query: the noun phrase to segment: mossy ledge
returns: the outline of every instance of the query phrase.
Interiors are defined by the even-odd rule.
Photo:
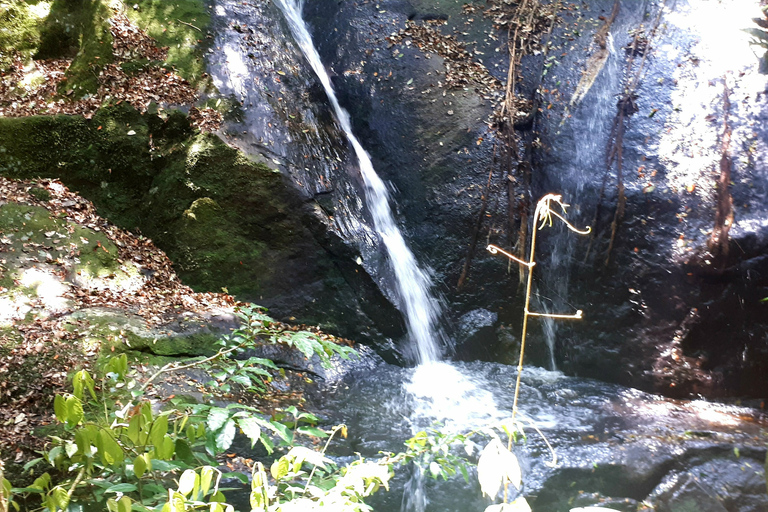
[[[185,114],[172,110],[159,114],[142,114],[125,103],[101,108],[90,120],[75,116],[35,116],[23,118],[0,118],[0,175],[19,179],[56,178],[94,203],[100,214],[116,225],[150,238],[170,256],[181,279],[196,291],[227,291],[240,299],[268,306],[277,317],[321,325],[325,330],[358,339],[392,337],[402,332],[399,317],[368,276],[357,269],[351,251],[327,233],[312,204],[303,201],[278,171],[253,161],[214,135],[193,131]],[[383,333],[374,328],[389,325]]]

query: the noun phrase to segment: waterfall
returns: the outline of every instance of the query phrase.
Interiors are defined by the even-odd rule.
[[[321,82],[334,111],[339,124],[355,152],[365,187],[365,198],[372,217],[374,228],[385,248],[390,266],[393,272],[401,310],[405,316],[409,335],[415,345],[417,363],[437,362],[441,357],[442,336],[437,326],[439,311],[438,303],[430,294],[431,280],[425,271],[421,269],[398,228],[389,205],[389,194],[386,186],[374,170],[370,157],[353,133],[351,121],[348,113],[340,105],[327,72],[313,43],[307,27],[301,15],[303,0],[275,0],[285,17],[296,42]]]

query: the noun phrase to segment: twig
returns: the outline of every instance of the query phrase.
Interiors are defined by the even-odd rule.
[[[71,500],[75,490],[84,477],[87,465],[84,465],[79,472],[77,476],[72,485],[67,493],[67,501]]]
[[[202,29],[199,28],[191,24],[178,19],[177,17],[176,21],[182,24],[190,27],[202,33],[203,32]]]
[[[244,342],[238,345],[225,350],[222,349],[212,356],[183,365],[179,366],[175,366],[175,362],[168,363],[146,381],[144,383],[140,389],[140,391],[144,391],[150,383],[156,379],[159,376],[164,373],[186,369],[214,360],[222,356],[232,352],[244,346]]]

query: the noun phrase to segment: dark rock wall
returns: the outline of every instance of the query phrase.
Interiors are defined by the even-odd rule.
[[[541,232],[533,307],[567,314],[580,307],[586,319],[577,323],[557,322],[551,329],[557,365],[568,372],[637,386],[677,396],[765,396],[767,380],[766,285],[765,141],[766,137],[765,76],[758,73],[759,54],[748,59],[749,41],[738,28],[749,28],[760,13],[747,1],[725,10],[710,2],[699,8],[680,1],[659,16],[659,2],[622,2],[608,39],[610,54],[581,102],[570,105],[577,85],[597,47],[594,39],[615,4],[608,0],[565,6],[551,36],[542,39],[549,47],[547,53],[525,57],[519,94],[537,102],[538,110],[531,131],[520,131],[522,152],[531,159],[532,199],[558,191],[571,206],[568,217],[580,226],[597,222],[594,239],[575,237],[558,228]],[[403,228],[419,259],[432,267],[453,319],[480,306],[498,313],[497,336],[485,336],[459,348],[460,357],[512,361],[522,301],[515,267],[508,274],[506,260],[484,254],[485,241],[511,248],[516,235],[507,223],[507,172],[493,151],[493,134],[486,124],[492,105],[470,86],[464,90],[439,88],[444,59],[406,44],[388,45],[386,37],[404,26],[406,19],[448,19],[440,30],[464,40],[496,77],[505,80],[504,32],[495,31],[480,12],[470,14],[450,2],[316,2],[307,3],[305,12],[325,62],[335,71],[334,84],[381,176],[393,184]],[[715,221],[726,112],[732,139],[727,151],[733,169],[729,184],[735,217],[727,257],[718,256],[708,247]],[[605,171],[610,131],[617,114],[617,100],[637,75],[622,141],[622,179],[627,203],[610,251],[611,225],[618,200],[616,165]],[[488,172],[493,171],[489,200],[468,282],[459,293],[456,285],[478,215]],[[531,363],[547,365],[546,332],[537,321],[531,328]],[[633,32],[642,28],[649,40],[646,58],[642,40],[630,59]],[[724,108],[726,83],[730,108]],[[485,2],[472,2],[480,10]]]

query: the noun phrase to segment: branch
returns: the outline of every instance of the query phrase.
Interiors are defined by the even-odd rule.
[[[183,365],[179,366],[173,366],[177,363],[173,362],[169,363],[164,366],[144,383],[140,389],[140,391],[144,391],[152,381],[153,381],[159,376],[164,373],[186,369],[214,360],[222,356],[232,352],[244,346],[245,342],[225,350],[221,349],[215,354],[207,358]]]
[[[202,29],[199,28],[191,24],[178,19],[176,19],[176,21],[182,24],[190,27],[202,33],[203,32]]]

